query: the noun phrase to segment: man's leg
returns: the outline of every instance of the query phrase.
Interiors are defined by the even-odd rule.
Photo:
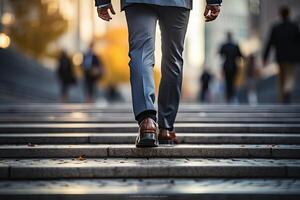
[[[93,101],[93,84],[92,77],[90,76],[88,71],[86,71],[85,74],[85,78],[84,82],[85,88],[85,93],[86,97],[85,99],[86,103],[92,103]]]
[[[67,101],[67,97],[68,85],[65,81],[61,80],[60,83],[61,81],[61,87],[60,96],[60,100],[63,104],[64,103]]]
[[[154,58],[155,42],[156,24],[158,19],[157,14],[156,8],[150,5],[138,4],[133,4],[125,9],[126,17],[128,26],[129,36],[130,75],[132,93],[133,107],[135,116],[137,121],[141,123],[144,118],[150,117],[156,121],[156,111],[154,106],[155,98],[155,88],[153,76],[153,67],[155,62]]]
[[[174,124],[178,109],[180,100],[182,83],[183,69],[183,58],[184,42],[189,19],[189,15],[190,11],[184,8],[174,7],[159,7],[159,21],[162,37],[162,57],[161,68],[162,76],[160,84],[158,102],[158,119],[159,127],[163,129],[173,130]]]
[[[225,84],[226,88],[224,89],[226,89],[225,94],[226,102],[229,103],[230,103],[232,95],[232,81],[231,74],[227,72],[225,75]]]
[[[281,103],[284,103],[284,84],[285,70],[284,66],[285,67],[283,63],[280,63],[279,65],[278,80],[278,97]]]
[[[283,91],[284,99],[284,103],[291,103],[291,98],[292,92],[294,88],[296,77],[296,65],[291,63],[288,63],[283,66],[285,71]]]

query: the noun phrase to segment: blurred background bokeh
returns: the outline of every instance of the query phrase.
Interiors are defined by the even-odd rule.
[[[0,0],[0,103],[16,103],[37,102],[41,103],[60,102],[69,102],[73,103],[90,102],[110,103],[115,102],[131,102],[129,79],[127,31],[124,13],[118,12],[110,24],[98,19],[93,0]],[[224,0],[220,17],[214,23],[205,23],[203,18],[204,0],[194,0],[194,8],[191,15],[184,54],[185,58],[184,81],[182,98],[183,102],[222,103],[245,104],[280,103],[278,96],[278,68],[273,52],[270,57],[269,62],[263,63],[263,52],[269,36],[272,25],[280,20],[278,9],[284,5],[290,7],[291,19],[300,26],[300,0]],[[220,53],[222,45],[227,39],[229,34],[239,47],[242,56],[236,61],[237,69],[237,74],[233,84],[236,92],[228,99],[226,95],[226,78],[223,71],[223,62]],[[89,48],[96,57],[101,70],[96,73],[94,93],[88,96],[84,63],[85,55],[89,55]],[[155,77],[155,82],[158,87],[160,76],[160,34],[158,29],[157,33]],[[297,78],[291,96],[291,103],[300,103],[300,65],[296,70]],[[58,67],[67,67],[71,76],[65,75]],[[119,10],[119,0],[113,0],[115,10]]]

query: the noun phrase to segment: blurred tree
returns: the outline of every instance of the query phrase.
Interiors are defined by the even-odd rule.
[[[38,58],[42,57],[47,55],[47,45],[56,40],[67,30],[68,22],[64,18],[60,12],[57,6],[53,6],[57,3],[52,0],[29,0],[25,1],[17,0],[10,0],[11,5],[15,16],[15,22],[11,28],[11,35],[14,42],[18,47],[27,53]]]
[[[106,68],[106,75],[103,81],[105,85],[117,84],[129,81],[129,70],[128,65],[129,59],[128,55],[127,28],[111,28],[99,39],[100,43],[101,41],[106,43],[102,48],[100,52],[99,52],[102,59]]]

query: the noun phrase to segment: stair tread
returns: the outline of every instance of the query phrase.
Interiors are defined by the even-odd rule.
[[[190,177],[197,178],[201,177],[222,178],[249,178],[253,177],[292,178],[300,177],[300,159],[240,159],[236,158],[230,159],[217,159],[193,158],[195,159],[179,158],[175,159],[167,158],[131,159],[133,158],[123,159],[116,158],[104,159],[97,158],[97,159],[11,159],[4,159],[0,160],[1,178],[24,179],[29,179],[85,178],[158,178],[186,178]]]
[[[185,144],[174,146],[161,146],[157,148],[139,149],[132,145],[117,144],[111,145],[96,144],[54,145],[37,145],[32,144],[28,145],[0,145],[0,157],[5,158],[49,158],[76,157],[82,155],[93,158],[102,157],[143,157],[141,158],[164,157],[174,158],[182,157],[191,158],[195,157],[228,158],[232,157],[245,158],[300,158],[300,145],[262,145],[258,144],[254,145],[244,144],[236,145],[238,144],[220,144],[216,145],[208,144],[201,144],[197,145],[191,144]]]
[[[8,134],[2,133],[0,136],[0,144],[26,144],[30,143],[37,144],[133,144],[138,133],[36,133],[32,134],[24,133],[12,133]],[[300,134],[277,134],[267,133],[269,134],[259,133],[252,134],[244,133],[233,133],[235,134],[227,133],[178,133],[177,136],[180,143],[185,144],[300,144]]]
[[[251,167],[258,166],[300,166],[300,159],[265,159],[253,158],[255,159],[235,158],[225,159],[219,158],[189,158],[191,159],[183,158],[152,158],[147,159],[135,158],[112,158],[108,159],[102,158],[87,159],[81,160],[71,158],[53,159],[5,159],[1,158],[0,161],[0,165],[4,166],[27,167],[49,167],[51,168],[60,167],[110,167],[108,166],[115,167],[118,165],[122,166],[143,167],[161,167],[184,166],[238,166],[247,166]]]
[[[79,195],[92,194],[153,194],[157,195],[162,194],[178,194],[178,193],[187,195],[190,194],[214,194],[218,195],[241,194],[245,195],[250,194],[296,194],[300,195],[300,180],[290,179],[246,179],[248,180],[242,179],[92,179],[84,179],[80,180],[62,180],[40,181],[0,181],[0,194],[20,195],[23,194],[31,195],[42,194],[57,194],[66,195],[75,194]]]

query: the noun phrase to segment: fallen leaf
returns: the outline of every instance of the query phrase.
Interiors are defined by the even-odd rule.
[[[37,145],[30,143],[28,143],[28,147],[35,147]]]
[[[82,161],[86,160],[86,156],[84,155],[80,155],[77,159],[77,160]]]

